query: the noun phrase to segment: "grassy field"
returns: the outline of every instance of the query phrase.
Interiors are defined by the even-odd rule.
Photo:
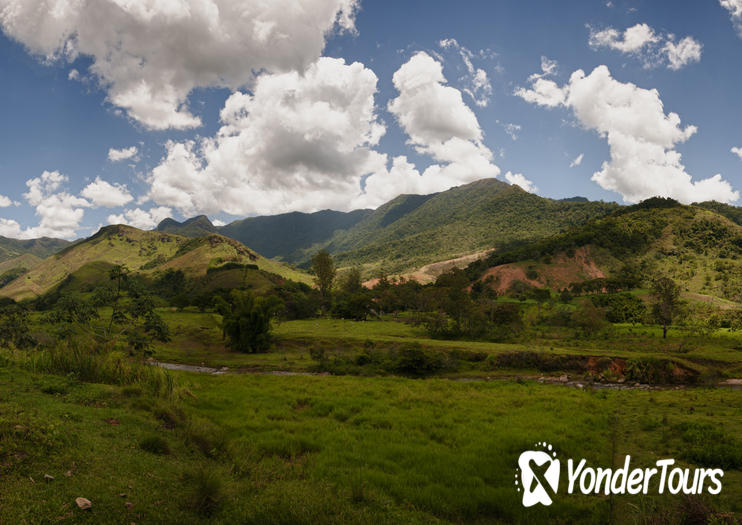
[[[651,465],[659,458],[674,457],[684,464],[709,464],[721,459],[739,462],[742,391],[695,389],[679,391],[590,391],[526,382],[475,383],[436,379],[338,377],[216,376],[175,373],[176,385],[173,396],[154,396],[137,386],[117,386],[83,383],[71,377],[37,374],[5,361],[0,368],[0,463],[4,482],[0,496],[0,523],[194,523],[678,523],[680,514],[692,511],[738,513],[742,512],[742,463],[726,471],[722,494],[689,499],[667,495],[642,497],[560,496],[553,506],[523,509],[513,483],[518,454],[540,440],[550,441],[562,458],[585,458],[592,464],[611,466],[630,453],[637,467]],[[718,458],[698,456],[697,451],[709,449],[721,441],[730,444]],[[80,496],[93,502],[92,510],[79,510],[74,502]]]
[[[230,351],[222,340],[219,315],[192,310],[158,309],[172,331],[173,341],[155,346],[153,356],[158,361],[230,367],[244,373],[217,375],[171,372],[141,363],[142,357],[69,342],[44,350],[0,350],[0,523],[374,523],[635,523],[640,524],[727,523],[742,516],[742,389],[697,386],[742,375],[742,341],[739,335],[721,329],[701,337],[673,327],[664,341],[659,327],[614,325],[600,336],[585,339],[558,327],[531,327],[522,342],[498,343],[435,340],[403,318],[362,322],[328,319],[283,322],[275,327],[275,347],[268,353],[243,354]],[[519,454],[541,440],[551,443],[563,461],[586,459],[591,466],[617,467],[631,454],[633,467],[651,467],[658,459],[675,458],[684,467],[724,468],[723,491],[717,496],[644,496],[566,495],[566,468],[553,506],[524,509],[514,483]],[[601,358],[630,363],[684,366],[699,372],[698,380],[654,390],[600,388],[574,365]],[[583,387],[539,383],[534,378],[566,373]],[[80,510],[74,501],[80,496],[93,502],[92,510]],[[314,372],[310,375],[252,374],[269,371]],[[52,329],[34,315],[35,331]]]

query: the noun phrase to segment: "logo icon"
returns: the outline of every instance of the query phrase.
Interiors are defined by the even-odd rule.
[[[515,484],[518,491],[523,493],[522,503],[524,507],[530,507],[539,503],[546,506],[551,505],[558,488],[560,472],[560,461],[556,458],[556,454],[551,444],[540,442],[535,445],[541,450],[531,450],[523,452],[520,456],[518,462],[518,468],[515,475]]]

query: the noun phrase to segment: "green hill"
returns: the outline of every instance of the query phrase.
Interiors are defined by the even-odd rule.
[[[71,243],[69,241],[44,237],[44,238],[25,240],[12,239],[0,236],[0,263],[13,259],[25,254],[30,254],[43,259],[61,250]]]
[[[199,277],[207,275],[208,271],[228,264],[251,265],[284,278],[311,283],[311,277],[286,265],[266,259],[237,241],[217,234],[211,234],[205,237],[193,238],[161,232],[139,230],[128,226],[117,225],[105,227],[91,237],[73,245],[46,259],[28,272],[0,289],[0,295],[18,300],[36,297],[49,291],[64,281],[67,277],[85,267],[94,274],[107,265],[126,265],[130,270],[152,275],[169,269],[182,270],[188,277]]]
[[[401,273],[432,263],[494,248],[501,249],[512,243],[545,238],[595,218],[607,215],[621,207],[614,203],[574,201],[557,201],[540,197],[495,179],[485,179],[436,194],[424,196],[402,195],[375,210],[348,230],[336,233],[328,242],[315,244],[295,262],[307,264],[312,253],[322,247],[333,253],[340,267],[360,265],[367,276],[373,276],[382,270],[391,273]]]
[[[684,206],[670,199],[653,198],[633,206],[625,207],[606,217],[595,219],[551,238],[512,249],[493,253],[487,258],[472,264],[467,270],[470,277],[486,282],[500,292],[506,292],[517,281],[530,285],[558,290],[577,282],[598,279],[621,279],[633,275],[646,282],[659,275],[669,276],[681,284],[684,291],[697,299],[717,302],[713,298],[742,303],[742,226],[704,206]]]

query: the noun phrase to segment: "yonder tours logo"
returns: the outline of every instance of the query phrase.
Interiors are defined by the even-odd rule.
[[[626,455],[622,467],[614,468],[595,467],[589,466],[585,458],[576,463],[573,459],[566,460],[567,473],[566,494],[580,493],[586,495],[594,494],[615,495],[627,494],[631,495],[657,493],[683,494],[690,495],[707,493],[715,496],[721,492],[724,473],[722,469],[689,468],[673,467],[675,459],[659,459],[653,467],[639,468],[631,468],[631,456]],[[524,507],[531,507],[538,504],[551,505],[557,496],[562,465],[553,446],[545,442],[535,443],[534,450],[526,450],[520,455],[515,475],[515,487],[522,495],[522,503]]]

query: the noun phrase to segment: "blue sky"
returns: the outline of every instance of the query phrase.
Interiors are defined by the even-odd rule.
[[[66,5],[50,0],[0,0],[0,235],[16,237],[55,236],[71,238],[90,235],[102,225],[118,221],[149,228],[168,215],[181,219],[202,212],[223,223],[246,215],[376,206],[401,192],[430,192],[489,176],[514,182],[545,197],[578,196],[629,203],[660,193],[687,202],[712,199],[738,204],[742,180],[742,143],[741,114],[742,0],[698,2],[656,1],[569,2],[537,1],[400,2],[340,0],[275,1],[273,9],[235,1],[131,2],[122,7],[112,0]]]

